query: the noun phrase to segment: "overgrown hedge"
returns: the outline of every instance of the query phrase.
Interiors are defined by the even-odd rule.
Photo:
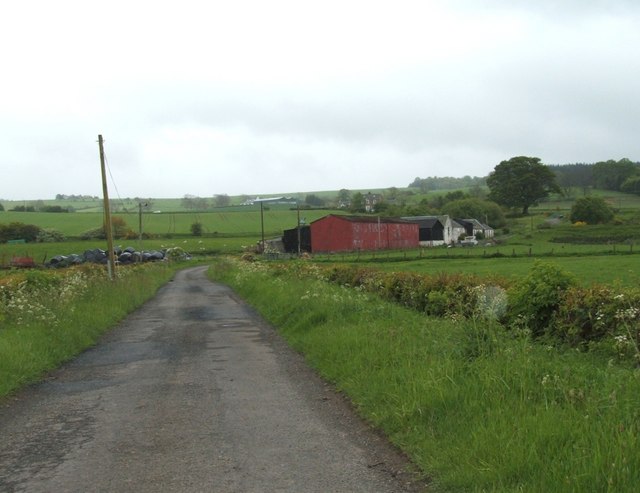
[[[387,300],[393,301],[431,316],[477,318],[489,318],[497,320],[510,329],[529,332],[532,337],[552,343],[566,344],[584,350],[605,350],[609,354],[640,364],[640,290],[599,285],[580,286],[573,276],[551,263],[536,261],[529,274],[516,282],[497,277],[483,278],[474,275],[437,273],[432,276],[405,272],[388,273],[369,268],[339,265],[325,266],[310,263],[280,264],[278,268],[297,271],[298,275],[319,277],[327,281],[377,294]]]

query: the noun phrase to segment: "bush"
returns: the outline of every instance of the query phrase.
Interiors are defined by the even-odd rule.
[[[41,230],[37,236],[36,241],[40,243],[59,242],[65,241],[65,236],[59,231],[50,228],[46,228]]]
[[[191,234],[194,236],[202,236],[203,231],[203,227],[202,223],[198,222],[194,222],[191,226]]]
[[[18,222],[14,222],[5,225],[0,223],[0,243],[5,243],[10,240],[19,240],[23,239],[27,242],[35,242],[40,232],[41,228],[35,225],[31,225]]]
[[[636,289],[628,289],[623,293],[610,287],[597,285],[586,288],[572,287],[567,291],[562,304],[556,316],[554,335],[573,346],[584,346],[593,342],[606,340],[613,341],[620,347],[622,342],[626,341],[637,349],[640,338],[640,291]]]
[[[113,235],[114,238],[119,238],[123,239],[132,238],[137,238],[136,233],[131,230],[124,219],[120,217],[112,217],[111,220]],[[104,223],[102,227],[93,229],[83,232],[79,237],[84,240],[91,239],[106,239],[106,229]]]
[[[529,274],[514,286],[508,293],[509,305],[507,313],[507,322],[514,326],[524,326],[532,331],[533,336],[540,336],[548,333],[558,310],[562,303],[565,292],[570,288],[576,286],[577,282],[573,276],[552,264],[536,261]]]
[[[589,224],[602,224],[610,222],[614,216],[614,212],[601,197],[584,197],[577,200],[572,207],[570,217],[572,223],[583,222]]]

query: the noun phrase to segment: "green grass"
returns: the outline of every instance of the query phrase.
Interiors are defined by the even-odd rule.
[[[433,319],[347,288],[328,285],[320,281],[296,278],[287,264],[266,273],[260,264],[244,264],[241,270],[220,262],[211,273],[228,283],[261,312],[318,371],[349,396],[361,414],[403,449],[433,482],[433,491],[517,492],[582,492],[601,491],[634,492],[640,482],[640,456],[639,437],[640,381],[637,370],[609,360],[608,355],[564,350],[532,342],[526,334],[504,329],[488,321]]]
[[[82,293],[68,302],[63,301],[65,291],[85,282],[71,271],[60,275],[65,278],[62,282],[57,274],[33,271],[25,274],[36,286],[23,296],[29,297],[22,304],[23,308],[10,308],[3,304],[3,299],[0,295],[0,398],[26,384],[38,380],[43,373],[60,365],[96,342],[99,336],[153,295],[161,285],[167,282],[175,270],[176,265],[156,264],[128,270],[128,275],[113,282],[92,276],[90,282],[82,288]],[[55,293],[55,297],[50,293],[51,288]]]
[[[414,272],[430,275],[438,273],[460,273],[473,274],[479,276],[497,276],[515,280],[526,275],[536,259],[527,257],[513,258],[509,257],[501,258],[484,258],[472,257],[467,259],[463,258],[450,260],[439,258],[427,258],[420,260],[393,262],[371,262],[362,264],[382,270],[393,272]],[[551,257],[546,260],[575,275],[582,284],[587,285],[595,283],[606,284],[618,284],[631,287],[638,286],[640,282],[640,255],[595,255],[586,256]]]
[[[183,212],[154,214],[150,213],[143,214],[143,231],[153,235],[190,235],[193,222],[201,222],[205,234],[230,236],[259,235],[263,224],[259,207],[255,207],[236,210],[231,208],[214,212]],[[101,227],[103,220],[102,213],[58,213],[16,212],[6,211],[0,213],[0,223],[21,222],[27,224],[34,224],[42,228],[56,229],[68,237],[77,237],[87,230]],[[263,211],[265,234],[269,236],[281,235],[283,230],[294,228],[297,223],[297,211],[286,208],[271,208]],[[136,211],[128,214],[116,213],[112,216],[122,218],[132,231],[139,232],[139,217]],[[324,216],[331,212],[326,210],[301,210],[300,215],[307,223]]]

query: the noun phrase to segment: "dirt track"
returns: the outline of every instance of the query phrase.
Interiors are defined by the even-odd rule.
[[[130,316],[96,346],[37,385],[31,387],[0,404],[0,492],[124,492],[383,492],[420,491],[424,488],[406,472],[407,461],[354,415],[348,405],[303,364],[301,358],[286,347],[277,334],[226,288],[206,280],[203,266],[182,271],[151,301]]]

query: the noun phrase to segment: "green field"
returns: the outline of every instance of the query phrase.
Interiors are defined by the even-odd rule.
[[[430,275],[436,275],[440,273],[468,273],[483,277],[497,276],[515,280],[526,275],[535,261],[536,257],[502,258],[486,258],[472,257],[456,259],[432,258],[392,262],[375,260],[359,264],[386,271],[395,272],[409,271]],[[587,256],[547,257],[546,261],[551,262],[572,273],[584,284],[598,283],[607,284],[619,283],[624,286],[634,287],[640,284],[640,255],[597,255]]]
[[[260,234],[262,223],[261,212],[259,206],[248,206],[243,208],[226,208],[211,212],[186,212],[142,213],[142,228],[144,232],[154,235],[190,235],[191,224],[201,222],[205,234],[235,236]],[[97,212],[75,213],[5,212],[0,212],[0,222],[4,223],[19,222],[38,225],[42,228],[56,229],[68,237],[77,237],[87,230],[100,227],[103,222],[103,214]],[[283,230],[296,227],[298,211],[289,207],[272,207],[263,209],[265,235],[281,235]],[[136,212],[129,213],[114,213],[112,217],[122,218],[133,231],[138,232],[140,215]],[[300,218],[308,223],[331,212],[326,210],[300,210]]]
[[[604,197],[616,210],[616,224],[578,227],[571,225],[567,219],[573,198],[581,196],[581,192],[575,190],[572,198],[554,197],[531,209],[532,214],[524,218],[508,219],[507,227],[498,229],[494,241],[484,241],[474,248],[432,248],[395,252],[382,251],[358,254],[316,255],[315,261],[361,263],[386,270],[424,272],[460,272],[516,278],[526,273],[535,258],[551,259],[586,283],[599,282],[632,285],[638,281],[638,267],[640,248],[640,196],[594,190],[590,193]],[[150,209],[142,214],[142,231],[149,236],[140,243],[137,239],[140,218],[136,201],[127,199],[119,204],[129,210],[112,216],[123,219],[132,232],[131,239],[116,239],[115,244],[149,250],[178,246],[193,254],[213,255],[223,253],[239,253],[246,247],[255,246],[262,236],[262,227],[266,239],[281,236],[283,231],[297,225],[298,212],[289,205],[264,204],[262,216],[259,205],[239,206],[240,197],[232,197],[232,206],[202,212],[184,211],[181,199],[151,199]],[[107,247],[104,241],[79,241],[81,233],[100,227],[103,221],[100,201],[50,200],[44,204],[70,206],[79,212],[72,213],[0,212],[0,223],[20,222],[58,230],[69,239],[63,243],[0,245],[0,265],[6,265],[13,256],[30,256],[39,261],[58,255],[81,253],[88,249]],[[299,214],[306,224],[330,213],[339,213],[343,211],[302,209]],[[438,191],[421,194],[414,190],[400,189],[409,203],[448,192]],[[191,236],[191,225],[197,222],[202,223],[202,237]],[[338,194],[334,192],[311,192],[326,199]],[[301,198],[307,194],[295,194]]]

